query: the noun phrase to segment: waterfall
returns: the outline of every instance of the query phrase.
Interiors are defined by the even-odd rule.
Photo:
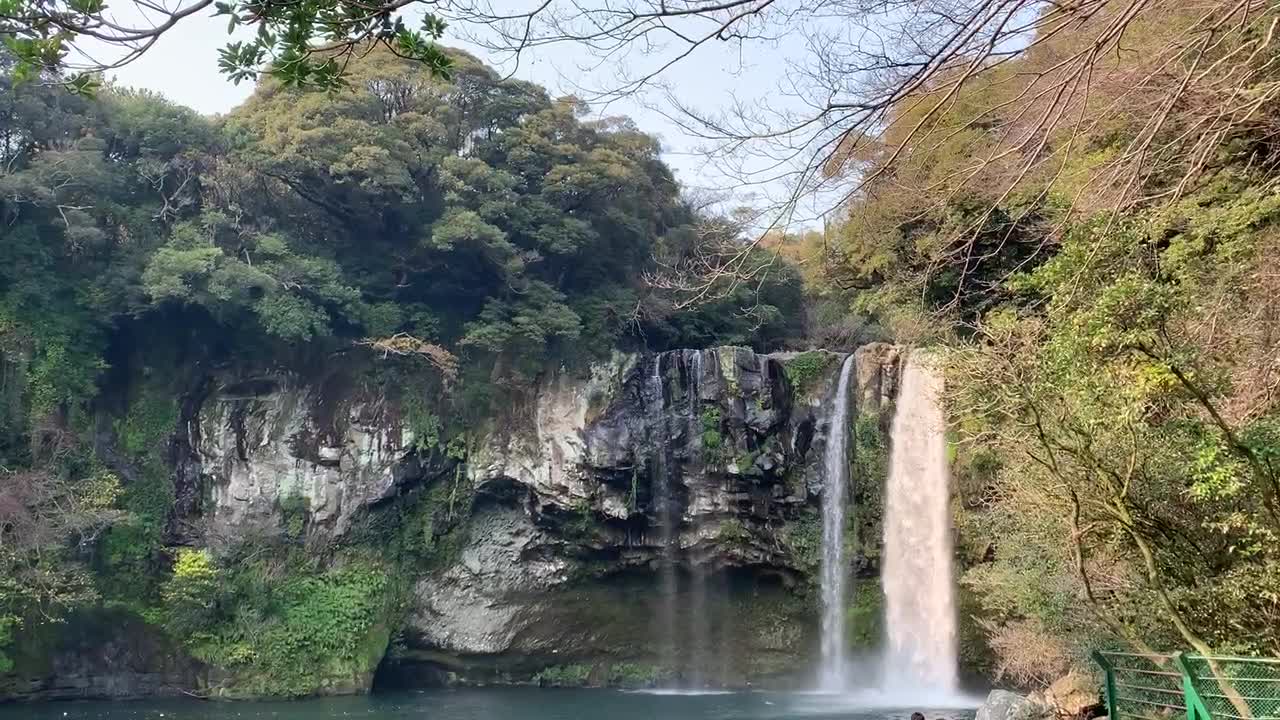
[[[940,374],[910,356],[904,361],[891,438],[891,466],[886,490],[882,579],[886,603],[887,647],[883,662],[884,681],[888,686],[940,694],[954,693],[957,689],[957,621],[952,570],[953,551],[949,507],[949,477],[944,418],[939,402],[943,384]]]
[[[663,668],[680,676],[683,681],[669,689],[699,690],[708,684],[708,670],[721,655],[712,643],[711,634],[708,566],[697,557],[703,528],[694,526],[689,546],[682,547],[680,527],[686,510],[691,517],[698,517],[697,504],[705,499],[705,488],[699,483],[688,484],[687,506],[682,504],[678,490],[692,457],[672,452],[673,437],[697,438],[702,430],[700,386],[704,370],[703,350],[687,350],[656,354],[642,393],[645,399],[651,451],[651,485],[653,496],[654,521],[658,530],[660,599],[655,614],[656,638],[661,650],[660,660]],[[668,374],[684,373],[684,400],[667,396],[666,377],[662,370],[663,358],[669,358]],[[679,409],[687,419],[684,425],[673,423]]]
[[[679,517],[672,491],[670,474],[667,461],[668,443],[664,411],[665,405],[663,376],[661,370],[661,354],[653,357],[653,368],[647,383],[647,408],[653,453],[651,486],[654,497],[655,520],[658,526],[661,551],[660,568],[660,597],[656,623],[663,667],[669,670],[676,668],[676,605],[677,599],[676,556],[677,524]]]
[[[820,679],[821,689],[831,691],[844,689],[846,681],[847,642],[845,630],[846,582],[847,569],[844,554],[845,507],[848,469],[847,450],[849,403],[848,383],[855,356],[849,355],[842,365],[830,419],[824,463],[824,489],[822,501],[823,526],[821,572],[822,617],[821,629],[822,637]]]
[[[703,688],[706,683],[706,669],[710,666],[709,654],[711,641],[707,607],[707,586],[706,567],[690,552],[687,563],[690,575],[690,593],[688,619],[689,627],[688,639],[692,648],[687,665],[687,685],[695,689]],[[693,350],[689,356],[686,396],[687,402],[687,430],[691,437],[696,437],[701,429],[699,388],[703,365],[702,350]],[[689,503],[691,508],[699,501],[695,490],[699,487],[696,483],[690,490]],[[699,528],[695,527],[694,537],[696,542],[699,536]],[[691,511],[692,517],[697,514]]]

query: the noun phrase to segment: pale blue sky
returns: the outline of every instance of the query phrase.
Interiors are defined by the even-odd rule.
[[[654,108],[665,108],[664,92],[671,92],[683,102],[701,110],[721,110],[732,107],[735,101],[749,106],[786,105],[781,89],[786,84],[788,64],[785,51],[776,43],[747,54],[739,53],[735,46],[719,43],[702,48],[662,76],[667,87],[653,89],[639,98],[627,98],[593,108],[598,115],[630,115],[642,129],[661,138],[666,158],[686,187],[733,193],[738,201],[760,204],[787,194],[778,182],[760,187],[745,187],[721,165],[710,163],[698,151],[704,144]],[[151,89],[205,114],[226,113],[252,93],[252,83],[233,84],[217,71],[217,52],[228,40],[225,21],[203,15],[185,20],[167,33],[141,58],[113,73],[120,84]],[[523,58],[515,76],[546,86],[553,95],[574,93],[581,88],[607,87],[620,69],[615,65],[585,70],[599,62],[583,49],[568,44],[534,49]],[[493,65],[495,57],[460,38],[463,29],[449,29],[445,43],[465,48]],[[632,72],[654,60],[637,52],[623,60]],[[499,72],[510,70],[499,65]]]

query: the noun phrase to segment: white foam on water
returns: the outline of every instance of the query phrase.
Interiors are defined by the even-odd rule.
[[[953,717],[958,712],[965,716],[982,703],[983,698],[958,692],[946,692],[922,688],[894,691],[874,688],[856,691],[795,693],[787,699],[786,707],[791,716],[848,716],[870,713],[882,714],[907,720],[912,712],[922,712],[930,720]]]

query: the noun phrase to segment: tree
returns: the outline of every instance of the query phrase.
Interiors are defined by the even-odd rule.
[[[1237,199],[1201,197],[1170,212],[1110,227],[1102,221],[1075,229],[1059,254],[1019,282],[1046,302],[1041,311],[1007,305],[983,318],[976,341],[954,356],[951,401],[968,452],[990,452],[1000,466],[978,491],[990,499],[985,519],[1001,537],[995,563],[980,565],[970,578],[1003,621],[1028,621],[1069,638],[1092,625],[1091,642],[1126,641],[1139,650],[1186,645],[1205,655],[1224,648],[1274,654],[1279,648],[1272,602],[1258,589],[1274,582],[1278,567],[1271,542],[1278,530],[1275,403],[1258,404],[1242,414],[1237,398],[1250,390],[1230,384],[1235,358],[1219,354],[1225,346],[1249,347],[1272,326],[1244,322],[1211,338],[1201,335],[1200,303],[1229,295],[1244,314],[1260,303],[1250,267],[1273,259],[1244,250],[1275,221],[1270,203],[1249,192]],[[1047,590],[1014,598],[999,586],[1026,586],[1034,572],[1058,576],[1038,583]],[[1199,245],[1206,232],[1219,238],[1212,250]],[[1166,239],[1162,248],[1142,241],[1147,233]],[[1043,596],[1066,586],[1070,591],[1054,602]],[[1231,229],[1227,216],[1246,223]],[[1044,563],[1024,562],[1028,553]]]
[[[78,476],[74,470],[64,464],[52,472],[23,470],[0,472],[0,657],[0,673],[13,666],[5,651],[23,626],[62,619],[67,613],[88,606],[98,598],[91,575],[79,561],[76,552],[92,547],[103,530],[122,516],[114,506],[121,491],[119,479],[112,473],[101,470],[87,476]],[[62,461],[71,448],[62,448],[56,461]]]
[[[885,158],[900,159],[906,142],[929,130],[939,114],[955,110],[970,87],[1002,82],[1009,92],[997,103],[971,105],[962,112],[962,127],[979,128],[1010,106],[1020,119],[1001,135],[1002,152],[1020,157],[1021,173],[1050,168],[1062,158],[1037,151],[1050,134],[1087,135],[1100,128],[1085,106],[1121,122],[1144,118],[1132,144],[1110,164],[1123,202],[1142,196],[1141,180],[1155,177],[1155,164],[1180,164],[1257,123],[1252,113],[1271,96],[1244,92],[1266,73],[1268,30],[1274,9],[1264,0],[1214,0],[1191,7],[1175,0],[1088,0],[1044,6],[1034,0],[896,0],[797,2],[778,0],[698,0],[673,6],[656,0],[599,3],[588,0],[548,0],[513,8],[468,0],[431,2],[419,30],[409,30],[401,17],[414,0],[367,3],[332,0],[316,4],[193,0],[170,12],[140,1],[133,4],[145,21],[124,25],[98,0],[52,3],[11,0],[0,9],[4,31],[24,73],[63,66],[78,43],[94,39],[122,49],[114,65],[134,60],[177,23],[209,9],[229,19],[229,30],[244,25],[259,31],[253,39],[230,44],[223,54],[222,69],[235,78],[253,77],[260,68],[293,86],[334,87],[347,80],[350,61],[380,47],[445,74],[453,67],[449,54],[434,44],[450,21],[483,46],[519,63],[523,55],[551,45],[574,43],[612,63],[641,43],[649,50],[616,84],[600,90],[603,97],[641,91],[712,43],[734,43],[746,54],[783,38],[804,42],[813,50],[791,73],[789,90],[805,101],[801,110],[735,108],[722,116],[677,106],[691,130],[728,146],[765,145],[800,160],[794,167],[796,193],[821,185],[861,149],[885,144]],[[1182,137],[1166,112],[1184,101],[1195,103],[1208,138]],[[1125,85],[1124,105],[1099,108],[1089,101],[1090,87]],[[1047,60],[1043,73],[1008,79],[1008,65],[1035,57]],[[1142,63],[1115,62],[1129,52],[1140,52]],[[874,173],[860,173],[849,194],[854,194]],[[759,175],[777,174],[777,165],[758,170]],[[965,179],[976,181],[978,163]],[[1137,37],[1141,47],[1124,44]]]
[[[956,440],[959,525],[968,567],[962,579],[981,600],[983,618],[1001,667],[1015,677],[1049,680],[1100,646],[1256,653],[1277,652],[1271,587],[1276,581],[1277,498],[1275,320],[1269,299],[1277,256],[1272,108],[1239,109],[1245,96],[1270,97],[1278,79],[1270,48],[1275,6],[1148,2],[1128,5],[1129,13],[1103,2],[1046,7],[1029,19],[1032,43],[986,54],[971,74],[955,67],[887,106],[880,126],[844,137],[821,172],[854,188],[826,236],[826,264],[811,280],[824,298],[876,318],[898,341],[935,345],[948,359],[948,412]],[[1045,21],[1079,10],[1081,23],[1061,26]]]
[[[70,89],[80,92],[90,91],[96,83],[93,73],[120,67],[142,56],[162,35],[183,20],[208,11],[227,19],[228,34],[243,26],[256,32],[250,39],[228,43],[220,52],[219,68],[236,82],[268,74],[291,86],[331,89],[341,85],[348,63],[377,47],[419,62],[442,76],[448,74],[452,61],[436,42],[444,32],[445,22],[433,13],[424,14],[417,29],[409,28],[399,11],[413,0],[376,3],[342,0],[335,2],[302,5],[279,1],[196,0],[170,8],[147,2],[135,2],[123,18],[101,0],[42,1],[8,0],[0,5],[0,39],[17,60],[11,75],[19,81],[68,69],[82,69],[87,71],[61,78]],[[91,59],[97,55],[84,46],[96,43],[117,50],[120,56],[102,63]]]
[[[539,87],[504,79],[463,53],[452,53],[454,71],[449,81],[435,77],[418,65],[380,52],[350,66],[351,91],[335,96],[297,90],[270,79],[227,123],[232,148],[208,181],[221,214],[248,219],[222,246],[236,258],[237,277],[263,271],[244,239],[250,233],[288,234],[290,252],[333,261],[345,284],[358,290],[359,298],[328,318],[336,334],[387,337],[400,333],[450,348],[459,342],[474,354],[506,355],[538,363],[564,349],[586,328],[607,345],[643,331],[630,311],[604,308],[625,295],[632,308],[647,291],[640,282],[662,240],[699,221],[683,203],[671,172],[660,162],[658,144],[625,121],[584,122],[574,99],[551,101]],[[179,274],[189,262],[202,273],[213,273],[200,249],[156,256]]]

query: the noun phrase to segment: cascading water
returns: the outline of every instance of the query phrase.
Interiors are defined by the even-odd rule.
[[[651,487],[654,494],[654,506],[661,550],[660,567],[660,596],[657,623],[657,629],[664,668],[676,667],[676,604],[677,600],[676,555],[676,522],[679,517],[675,507],[667,459],[668,445],[664,410],[665,406],[664,385],[661,369],[661,355],[654,355],[652,372],[649,376],[646,391],[653,452]]]
[[[844,555],[844,530],[848,460],[846,447],[848,434],[849,396],[848,384],[855,357],[850,354],[842,364],[830,419],[824,463],[824,488],[822,500],[823,534],[821,567],[822,633],[820,685],[823,690],[836,691],[844,689],[846,682],[847,646],[844,620],[847,570]]]
[[[887,646],[882,659],[882,687],[850,694],[845,618],[848,572],[844,543],[848,489],[851,379],[856,359],[849,355],[842,364],[830,411],[823,465],[821,589],[822,631],[820,686],[831,697],[898,706],[932,700],[949,707],[971,704],[957,692],[957,619],[952,571],[952,543],[949,513],[949,479],[943,414],[939,402],[943,379],[927,365],[913,356],[903,360],[896,412],[892,425],[890,474],[886,484],[882,576],[886,605]],[[732,623],[711,624],[712,580],[689,548],[680,547],[680,530],[685,508],[676,488],[688,458],[671,452],[672,436],[702,432],[699,391],[706,358],[699,350],[655,356],[644,387],[652,452],[650,468],[658,546],[661,595],[655,620],[664,668],[682,668],[685,681],[663,692],[697,692],[713,679],[711,668],[719,663],[722,682],[727,678],[726,630]],[[687,380],[683,399],[668,393],[667,378],[682,369]],[[690,486],[689,516],[699,518],[704,486]],[[714,587],[717,609],[727,594],[727,587]],[[679,408],[688,423],[673,425],[673,410]],[[666,374],[661,364],[670,359]]]
[[[688,618],[689,626],[688,638],[691,644],[691,656],[688,663],[687,684],[695,690],[706,686],[706,671],[710,664],[709,657],[710,645],[709,624],[707,608],[707,585],[706,566],[693,557],[688,557],[690,579],[690,594]],[[687,391],[687,431],[691,434],[696,434],[700,427],[700,408],[699,387],[703,367],[701,350],[694,350],[689,357]],[[691,492],[689,500],[690,504],[697,503],[697,496]]]
[[[700,386],[704,369],[704,351],[692,350],[655,355],[643,391],[648,415],[649,441],[652,451],[650,468],[655,523],[658,531],[660,600],[655,612],[655,624],[663,668],[677,672],[683,681],[663,690],[667,692],[699,692],[708,684],[708,671],[723,655],[712,643],[711,634],[709,582],[706,563],[696,557],[699,527],[693,527],[694,544],[682,548],[681,525],[686,509],[677,490],[689,469],[685,466],[692,458],[671,451],[673,438],[684,435],[696,437],[701,430],[701,410]],[[707,500],[698,497],[706,489],[699,483],[687,484],[689,516],[697,518],[696,505]],[[668,397],[667,375],[682,375],[685,381],[683,401],[677,399],[674,384]],[[682,411],[687,421],[683,426],[674,421],[680,415]],[[663,372],[663,360],[668,360],[667,373]]]
[[[911,355],[904,361],[891,438],[891,464],[886,490],[882,579],[886,603],[887,646],[883,661],[885,688],[921,691],[940,696],[954,695],[957,689],[957,621],[952,565],[953,548],[949,512],[949,477],[943,413],[939,401],[943,383],[941,375]]]

